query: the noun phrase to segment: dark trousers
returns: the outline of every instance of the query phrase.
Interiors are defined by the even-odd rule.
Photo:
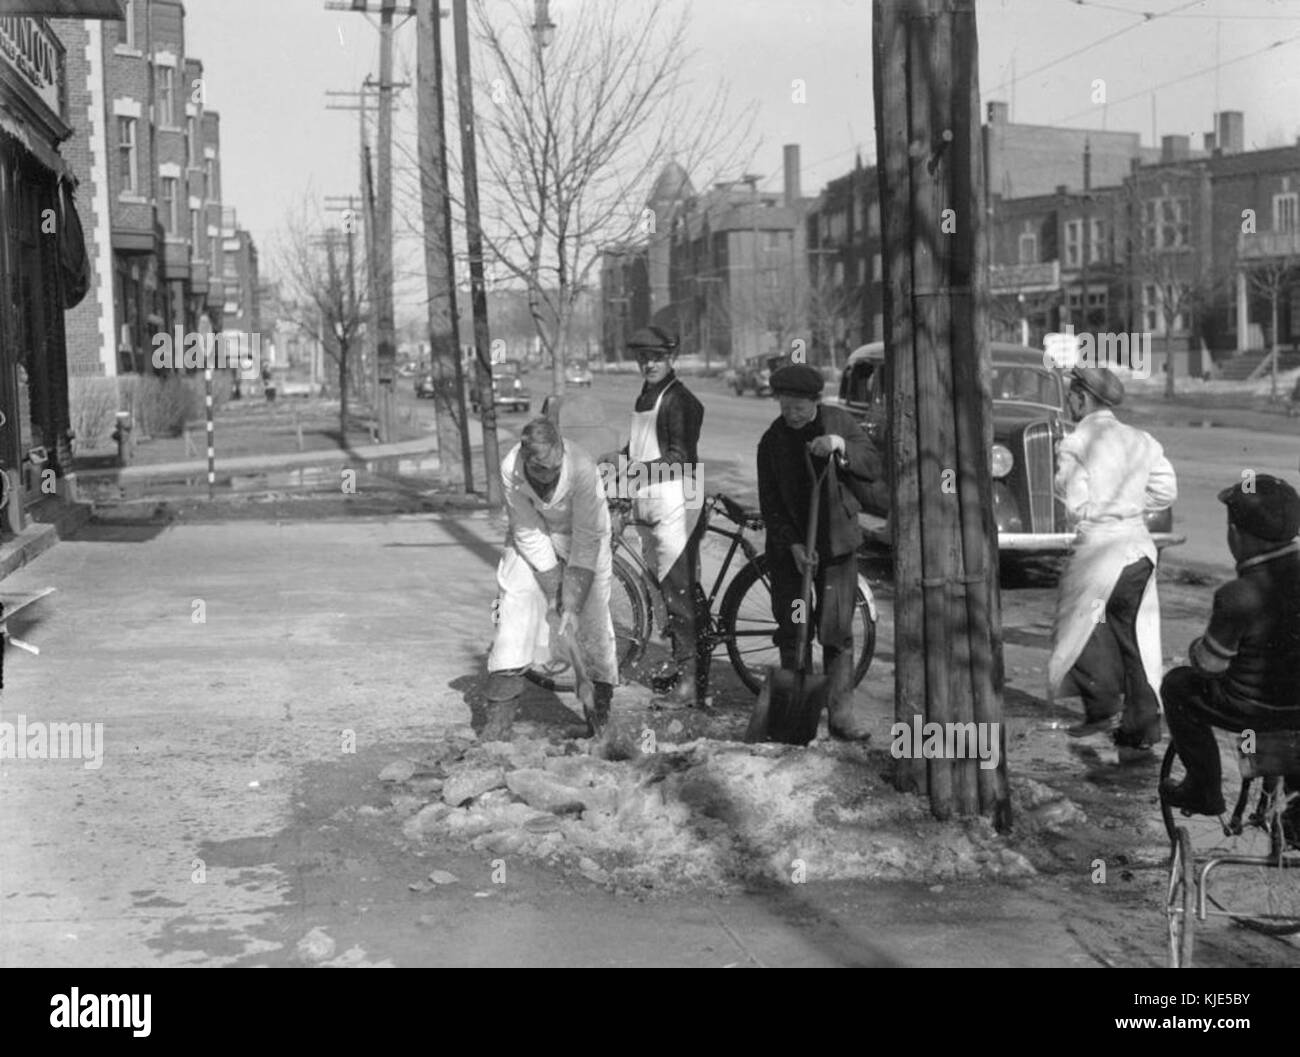
[[[700,533],[703,526],[703,518],[700,523],[688,538],[686,545],[659,584],[666,611],[666,631],[672,642],[674,662],[679,671],[689,671],[696,661],[698,616],[696,609],[694,585],[700,581]]]
[[[1164,678],[1161,691],[1167,723],[1174,746],[1185,767],[1188,781],[1196,788],[1218,792],[1221,787],[1221,764],[1219,751],[1213,732],[1214,726],[1237,734],[1248,729],[1261,732],[1300,728],[1300,709],[1283,711],[1262,706],[1250,706],[1227,700],[1218,679],[1189,666],[1172,669]],[[1297,776],[1293,775],[1287,783],[1288,790],[1294,788]]]
[[[818,565],[814,578],[814,613],[802,615],[813,622],[825,655],[853,649],[853,621],[857,586],[857,564],[855,555],[849,554]],[[773,618],[779,626],[772,639],[781,652],[782,667],[794,667],[799,626],[795,619],[795,602],[801,597],[802,577],[789,550],[777,556],[768,555]]]
[[[1136,734],[1158,726],[1159,700],[1146,676],[1136,638],[1136,619],[1145,587],[1155,568],[1149,559],[1143,558],[1124,567],[1105,606],[1104,619],[1097,622],[1090,638],[1072,669],[1075,682],[1084,703],[1088,721],[1100,720],[1123,711],[1122,729]]]

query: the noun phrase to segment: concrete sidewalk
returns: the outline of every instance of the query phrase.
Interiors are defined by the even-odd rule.
[[[14,620],[13,633],[41,647],[40,657],[9,650],[1,699],[4,723],[86,723],[80,759],[0,758],[0,961],[9,966],[278,965],[300,961],[299,944],[315,934],[313,963],[364,965],[1158,965],[1163,959],[1164,918],[1145,881],[1116,887],[1101,904],[1087,889],[1085,867],[1019,884],[806,884],[743,892],[632,900],[518,858],[510,860],[508,884],[492,883],[493,861],[463,846],[409,845],[387,811],[391,790],[376,777],[394,758],[418,758],[454,727],[482,720],[476,691],[492,629],[495,566],[505,525],[482,512],[456,515],[188,525],[93,524],[9,578],[7,590],[59,589]],[[1014,677],[1043,653],[1040,611],[1008,614],[1008,670]],[[882,726],[892,716],[891,628],[882,624],[880,658],[859,698]],[[1220,964],[1285,964],[1287,959],[1234,939],[1212,954]],[[524,717],[553,723],[576,719],[569,701],[549,697]],[[454,873],[459,882],[422,893],[411,888],[437,867]],[[1059,755],[1042,764],[1048,774],[1073,764]],[[1016,740],[1015,766],[1032,765],[1025,746]]]

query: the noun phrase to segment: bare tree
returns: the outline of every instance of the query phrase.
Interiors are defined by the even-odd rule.
[[[292,311],[294,324],[317,339],[338,368],[341,435],[346,436],[350,399],[356,368],[354,352],[359,350],[364,325],[367,290],[364,252],[353,251],[352,274],[348,275],[348,232],[337,228],[324,228],[308,194],[287,220],[282,238],[271,257],[286,294],[286,307]]]
[[[1246,272],[1248,285],[1253,290],[1268,299],[1270,306],[1270,365],[1271,379],[1270,400],[1276,400],[1278,396],[1278,384],[1277,377],[1279,350],[1279,337],[1278,306],[1283,296],[1295,282],[1300,265],[1300,259],[1289,252],[1279,256],[1254,261]]]
[[[752,106],[739,123],[729,111],[726,91],[715,85],[692,85],[687,78],[686,14],[670,22],[664,0],[630,6],[590,0],[569,11],[550,46],[532,24],[535,14],[516,0],[514,24],[504,24],[500,3],[475,0],[476,33],[486,58],[478,67],[489,104],[481,109],[477,124],[487,176],[482,185],[484,230],[489,250],[505,273],[527,289],[530,312],[544,351],[552,357],[554,391],[564,390],[564,360],[578,300],[587,289],[602,246],[655,231],[656,219],[641,208],[653,179],[670,158],[689,171],[708,162],[720,170],[737,164],[752,121]]]

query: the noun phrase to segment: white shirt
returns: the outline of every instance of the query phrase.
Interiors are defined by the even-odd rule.
[[[1070,516],[1077,521],[1097,524],[1141,518],[1148,510],[1162,510],[1172,505],[1177,499],[1176,475],[1160,444],[1146,432],[1118,421],[1111,410],[1102,409],[1085,416],[1072,433],[1061,441],[1058,454],[1059,466],[1055,481],[1055,493],[1062,499]]]
[[[516,444],[502,461],[501,470],[511,535],[516,549],[533,568],[543,573],[555,567],[559,558],[563,558],[571,565],[600,572],[608,566],[611,528],[605,489],[596,464],[585,451],[566,442],[561,473],[549,500],[543,501],[526,479],[520,445]]]

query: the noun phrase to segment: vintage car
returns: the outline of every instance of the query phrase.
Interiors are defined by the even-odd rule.
[[[519,364],[513,360],[492,364],[492,384],[495,407],[528,413],[531,409],[531,392],[523,383]],[[479,413],[484,403],[477,376],[474,376],[470,384],[469,396],[473,413]]]
[[[593,376],[586,360],[574,360],[567,363],[565,369],[565,377],[566,385],[572,387],[591,387],[593,382]]]
[[[990,453],[993,477],[993,500],[1001,552],[1067,553],[1075,536],[1062,503],[1053,495],[1057,443],[1073,428],[1066,406],[1066,371],[1045,367],[1041,350],[1001,343],[991,343],[994,444]],[[838,402],[858,418],[877,445],[887,451],[887,388],[883,342],[857,348],[843,368]],[[1173,508],[1146,514],[1147,525],[1158,548],[1183,542],[1186,537],[1173,533]],[[867,514],[888,517],[889,485],[883,481],[873,484]],[[868,534],[877,543],[888,541],[887,531],[876,529]]]
[[[770,354],[751,358],[745,361],[736,369],[728,373],[727,382],[739,397],[751,390],[759,397],[770,395],[770,374],[789,360],[786,356]]]

